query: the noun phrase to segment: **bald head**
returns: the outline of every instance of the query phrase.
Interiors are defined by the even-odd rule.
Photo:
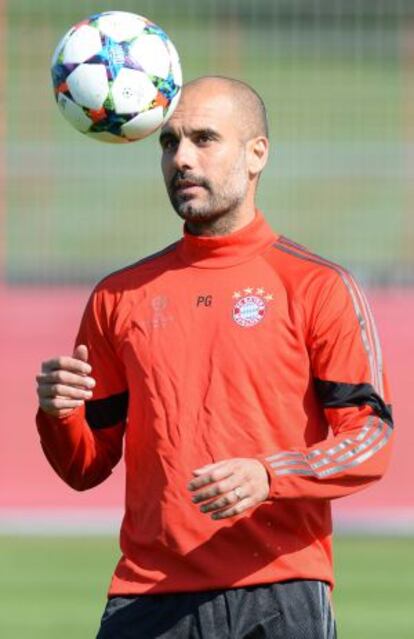
[[[266,109],[262,99],[258,93],[251,87],[242,81],[221,76],[204,76],[188,82],[184,85],[183,90],[184,95],[190,94],[199,90],[206,90],[213,95],[223,94],[230,97],[235,111],[235,116],[240,124],[241,133],[244,140],[260,136],[269,137],[268,123]]]

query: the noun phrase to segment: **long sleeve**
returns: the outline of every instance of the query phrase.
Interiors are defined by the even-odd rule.
[[[86,344],[89,352],[89,362],[92,367],[92,374],[96,382],[92,399],[63,418],[56,418],[39,409],[36,418],[37,426],[44,452],[50,464],[61,478],[76,490],[88,489],[104,481],[111,473],[121,456],[128,404],[128,390],[125,375],[111,336],[111,296],[105,295],[100,291],[95,291],[88,302],[75,344]]]
[[[123,441],[126,470],[125,509],[120,538],[123,553],[110,585],[110,596],[248,587],[297,579],[323,581],[333,585],[331,536],[332,520],[329,500],[367,486],[383,474],[389,454],[392,422],[378,339],[364,297],[345,271],[272,232],[259,214],[248,226],[225,236],[203,237],[186,234],[181,241],[106,278],[89,303],[77,342],[85,342],[91,352],[92,373],[98,382],[93,401],[61,423],[51,423],[41,428],[44,448],[60,475],[79,489],[103,480],[119,457]],[[236,457],[263,459],[271,479],[271,499],[231,521],[207,518],[194,505],[186,487],[195,467]]]
[[[317,297],[310,314],[308,345],[314,389],[332,433],[328,438],[308,447],[277,451],[262,458],[269,474],[271,498],[304,498],[331,499],[347,495],[368,485],[382,476],[386,468],[390,452],[393,430],[393,424],[386,378],[384,373],[380,343],[368,303],[361,289],[346,271],[340,269],[332,273],[332,280]]]

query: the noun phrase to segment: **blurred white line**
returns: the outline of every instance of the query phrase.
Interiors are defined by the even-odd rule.
[[[66,509],[0,509],[0,535],[24,536],[28,535],[61,536],[118,535],[123,514],[121,509],[104,508],[88,509]],[[352,534],[394,536],[414,536],[414,508],[389,508],[387,509],[376,509],[334,514],[334,529],[336,534]]]
[[[333,510],[334,531],[339,534],[356,534],[400,536],[414,536],[414,507],[410,507],[359,509],[350,509],[340,508],[336,513],[334,505]]]
[[[104,508],[88,509],[57,509],[0,509],[0,535],[83,535],[113,535],[119,532],[123,513],[121,509]]]

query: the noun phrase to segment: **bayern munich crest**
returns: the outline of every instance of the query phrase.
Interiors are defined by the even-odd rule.
[[[273,295],[265,292],[264,288],[246,288],[241,291],[237,291],[232,295],[235,302],[233,308],[233,318],[236,323],[243,327],[253,327],[262,321],[266,313],[268,303],[273,299]]]

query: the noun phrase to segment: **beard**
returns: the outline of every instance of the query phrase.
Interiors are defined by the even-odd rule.
[[[167,187],[168,194],[172,205],[177,214],[184,220],[202,223],[219,218],[231,212],[236,211],[244,199],[247,191],[247,179],[230,180],[231,175],[227,181],[220,185],[214,185],[208,180],[189,172],[177,171]],[[184,183],[189,183],[202,189],[202,196],[184,192],[180,190],[180,186]]]
[[[182,219],[187,220],[209,219],[211,207],[215,208],[214,203],[213,191],[211,183],[207,180],[190,172],[182,171],[177,171],[173,177],[167,189],[171,204],[176,212]],[[180,191],[180,187],[184,181],[203,189],[203,203],[199,202],[197,204],[195,195]]]

